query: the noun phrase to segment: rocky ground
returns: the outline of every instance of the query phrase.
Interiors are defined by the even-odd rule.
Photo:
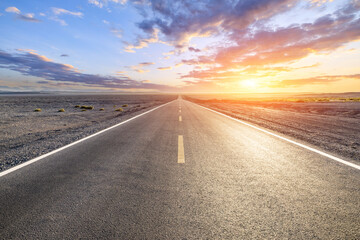
[[[0,171],[38,156],[46,153],[113,125],[146,111],[154,107],[176,99],[176,95],[76,95],[39,95],[0,96]],[[80,108],[75,108],[76,105],[85,106],[92,106],[93,109],[84,111]],[[34,112],[36,108],[41,108],[41,112]],[[122,108],[124,112],[114,111],[119,108]],[[63,108],[66,112],[58,112]],[[101,112],[100,108],[105,108]]]
[[[340,157],[359,163],[360,161],[360,102],[312,102],[260,101],[253,101],[222,99],[211,98],[207,99],[203,96],[188,96],[183,98],[218,111],[231,116],[282,134],[312,145],[313,147],[324,150]]]

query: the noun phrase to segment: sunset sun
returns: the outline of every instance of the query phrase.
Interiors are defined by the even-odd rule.
[[[243,88],[248,89],[252,89],[254,90],[259,87],[258,84],[258,82],[256,80],[252,79],[246,79],[248,80],[244,80],[240,81],[240,86]]]

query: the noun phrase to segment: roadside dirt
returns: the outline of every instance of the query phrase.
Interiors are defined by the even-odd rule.
[[[183,98],[185,99],[231,116],[257,125],[262,127],[311,144],[316,148],[322,149],[337,156],[360,162],[360,102],[333,102],[311,103],[281,102],[271,102],[251,101],[237,100],[199,99],[192,96],[188,96]]]
[[[154,107],[176,99],[176,95],[114,95],[70,95],[4,96],[0,96],[0,171],[46,153],[101,130],[146,111]],[[80,108],[75,108],[76,105],[93,106],[93,109],[84,111]],[[34,112],[36,108],[40,108],[42,112]],[[122,108],[124,112],[114,111],[119,108]],[[64,108],[65,112],[58,112],[60,108]],[[101,107],[105,109],[100,111]]]

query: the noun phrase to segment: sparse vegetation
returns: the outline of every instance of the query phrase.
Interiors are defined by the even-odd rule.
[[[122,107],[128,107],[128,104],[123,104]]]
[[[80,108],[82,109],[93,110],[94,108],[95,107],[91,106],[82,105]]]
[[[301,103],[318,102],[360,102],[360,98],[338,98],[335,97],[331,98],[292,98],[276,99],[272,99],[272,101],[285,102],[297,102]]]
[[[305,98],[268,98],[260,99],[262,98],[257,99],[253,99],[245,100],[243,101],[250,101],[269,102],[287,102],[306,103],[317,103],[336,102],[360,102],[360,98],[343,98],[333,97],[319,98],[313,97],[315,98],[309,98],[303,97]],[[224,100],[212,99],[206,101],[211,102],[228,102],[232,100]]]
[[[202,97],[197,97],[196,101],[199,103],[236,103],[234,102],[241,103],[250,103],[263,102],[270,103],[268,102],[293,103],[330,103],[353,102],[360,102],[360,98],[359,95],[346,97],[347,96],[328,96],[324,97],[310,96],[300,96],[302,95],[291,97],[237,97],[231,98],[231,95],[225,97],[217,98],[212,98],[211,94],[209,97],[201,96]],[[191,97],[186,97],[191,100]]]
[[[104,111],[104,108],[100,108],[99,111]]]
[[[49,152],[64,145],[113,125],[120,120],[130,119],[134,115],[138,115],[141,109],[130,111],[128,110],[139,103],[143,107],[150,107],[174,100],[178,96],[167,94],[104,94],[79,93],[69,94],[47,93],[32,94],[13,94],[12,95],[4,94],[0,96],[1,113],[0,114],[0,136],[2,143],[0,157],[0,168],[4,170],[22,162],[28,159],[32,159],[36,157],[41,153]],[[128,104],[128,108],[123,108],[123,112],[114,110],[120,108],[123,104]],[[82,105],[95,107],[91,109],[80,108]],[[65,108],[65,112],[58,112],[60,108]],[[114,104],[118,107],[113,108]],[[103,112],[100,108],[104,108]]]
[[[123,108],[118,108],[114,111],[123,112],[124,111]]]
[[[62,108],[57,111],[59,112],[65,112],[65,110],[66,109]]]

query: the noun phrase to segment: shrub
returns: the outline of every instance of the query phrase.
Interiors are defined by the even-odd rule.
[[[36,112],[40,112],[43,111],[39,108],[37,108],[33,111]]]
[[[75,108],[80,108],[80,105],[76,105]]]
[[[83,105],[79,108],[84,109],[86,109],[91,110],[95,108],[92,106],[87,106]]]
[[[123,108],[118,108],[114,111],[123,112],[124,111]]]
[[[128,104],[123,104],[122,107],[128,107]]]
[[[104,108],[100,108],[99,111],[104,111]]]
[[[87,111],[86,109],[83,109],[81,110],[82,112]]]
[[[65,109],[62,108],[57,111],[59,112],[65,112]]]

